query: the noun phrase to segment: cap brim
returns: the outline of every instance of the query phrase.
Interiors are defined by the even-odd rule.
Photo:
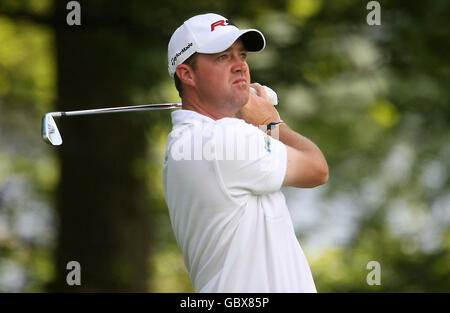
[[[257,52],[262,51],[265,47],[265,39],[262,33],[255,29],[248,29],[244,30],[240,30],[227,32],[211,41],[206,44],[205,47],[199,47],[196,51],[200,53],[211,54],[218,53],[222,52],[226,50],[238,39],[242,39],[244,45],[247,51],[253,52]]]

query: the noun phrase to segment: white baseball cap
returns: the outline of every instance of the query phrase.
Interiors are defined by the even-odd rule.
[[[170,76],[174,76],[175,71],[177,66],[181,64],[192,55],[197,52],[199,53],[212,54],[221,52],[226,50],[239,38],[241,38],[247,51],[256,52],[263,50],[265,47],[265,39],[262,33],[255,29],[248,29],[240,30],[226,18],[217,14],[209,13],[207,14],[197,15],[184,22],[173,34],[168,45],[168,69]]]

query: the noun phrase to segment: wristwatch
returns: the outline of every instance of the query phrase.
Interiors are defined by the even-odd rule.
[[[283,124],[284,124],[286,123],[282,120],[278,121],[277,121],[269,123],[266,127],[266,133],[270,135],[271,131],[274,126],[279,126]]]

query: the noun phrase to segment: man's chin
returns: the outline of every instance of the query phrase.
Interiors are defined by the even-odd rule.
[[[249,95],[247,94],[248,95],[237,97],[236,96],[235,101],[233,101],[235,105],[240,107],[240,108],[244,106],[249,100]]]

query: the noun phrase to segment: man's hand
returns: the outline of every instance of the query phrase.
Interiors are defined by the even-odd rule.
[[[270,101],[263,87],[258,83],[254,83],[249,85],[257,91],[258,95],[256,95],[252,92],[249,93],[249,100],[236,115],[239,118],[244,120],[248,123],[258,127],[261,125],[266,125],[272,122],[280,120],[280,116],[274,106]]]

